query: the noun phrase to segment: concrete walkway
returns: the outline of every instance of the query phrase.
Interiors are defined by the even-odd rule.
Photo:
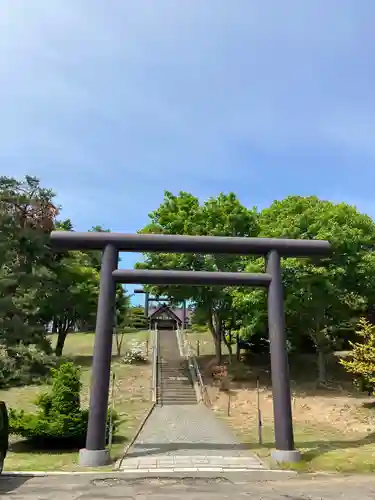
[[[261,470],[265,468],[258,459],[249,453],[245,446],[239,444],[232,432],[221,422],[217,419],[211,410],[201,403],[194,405],[180,405],[158,406],[154,409],[137,439],[122,462],[121,469],[126,470],[138,469],[147,470],[163,469],[182,470],[210,470],[214,471],[237,470]]]

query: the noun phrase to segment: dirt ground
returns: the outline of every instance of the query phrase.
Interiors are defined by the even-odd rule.
[[[371,404],[368,397],[353,397],[350,393],[325,390],[315,390],[304,396],[296,395],[292,397],[292,405],[294,422],[304,425],[320,426],[325,428],[331,426],[338,432],[348,435],[365,435],[375,431],[375,409],[371,409]],[[231,393],[231,414],[239,423],[242,418],[248,424],[257,422],[257,391],[253,388],[234,389]],[[260,407],[264,425],[273,425],[273,414],[272,393],[270,389],[262,387],[259,392]],[[211,388],[210,392],[214,409],[226,412],[228,407],[228,395],[219,391],[215,388]]]
[[[362,472],[375,472],[375,399],[355,390],[352,383],[340,365],[337,356],[330,359],[327,368],[327,384],[322,387],[316,384],[316,359],[310,355],[300,355],[290,360],[293,421],[296,446],[302,453],[303,461],[294,467],[301,471],[313,472],[318,471]],[[229,367],[229,381],[226,385],[230,392],[222,392],[210,376],[207,367],[213,359],[213,348],[211,340],[206,334],[196,333],[191,336],[190,340],[195,351],[198,339],[200,352],[198,358],[214,411],[229,424],[242,441],[246,442],[253,451],[267,462],[274,446],[272,393],[269,363],[263,359],[253,358],[244,363],[239,363],[234,360]],[[259,379],[259,406],[261,413],[261,423],[262,444],[259,443],[257,376]]]

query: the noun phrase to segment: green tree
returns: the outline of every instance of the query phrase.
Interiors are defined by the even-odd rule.
[[[67,335],[78,324],[82,324],[89,323],[96,312],[99,288],[99,272],[92,266],[90,257],[86,254],[82,252],[75,251],[70,252],[60,260],[54,269],[54,274],[52,279],[46,284],[45,291],[47,299],[45,302],[44,313],[44,319],[46,323],[53,322],[53,329],[57,335],[57,340],[55,350],[56,356],[61,356]]]
[[[292,196],[280,201],[276,201],[259,214],[260,235],[264,237],[316,239],[327,239],[333,244],[333,255],[329,258],[282,259],[282,274],[285,290],[286,325],[290,340],[296,347],[306,335],[315,346],[318,357],[318,367],[319,379],[325,380],[325,355],[338,340],[337,336],[343,326],[353,318],[361,315],[373,301],[373,293],[375,282],[375,261],[372,251],[375,238],[375,226],[372,218],[358,212],[355,208],[344,203],[336,204],[313,197]],[[265,331],[267,318],[265,294],[259,291],[236,290],[234,304],[242,313],[251,333],[261,330]],[[247,271],[264,270],[264,263],[258,259],[249,262]]]
[[[42,187],[39,180],[33,177],[28,176],[21,181],[8,177],[0,177],[0,342],[5,345],[30,344],[37,344],[45,349],[49,347],[46,337],[46,333],[42,317],[40,313],[40,305],[44,297],[44,280],[49,274],[49,268],[51,261],[51,254],[48,247],[48,236],[55,223],[55,219],[58,214],[58,208],[53,204],[54,194],[51,190]]]
[[[198,199],[191,194],[182,191],[176,196],[166,190],[163,203],[153,212],[149,215],[150,223],[140,232],[171,234],[225,236],[256,236],[258,232],[257,214],[255,210],[244,207],[233,193],[225,194],[221,193],[218,197],[210,199],[201,204]],[[231,296],[229,289],[218,287],[161,286],[152,288],[153,293],[160,296],[167,295],[179,302],[185,299],[189,300],[205,315],[214,340],[217,363],[221,363],[221,345],[223,337],[223,322],[230,308]],[[165,254],[146,254],[144,263],[138,263],[138,267],[164,269],[222,271],[240,271],[244,269],[247,260],[241,257],[229,255]]]
[[[46,287],[48,294],[48,299],[45,303],[44,316],[46,323],[53,322],[53,332],[58,335],[55,349],[56,355],[61,356],[67,335],[75,328],[85,331],[95,329],[95,324],[100,281],[101,251],[71,252],[54,252],[53,274]],[[122,324],[125,320],[129,301],[125,290],[122,285],[117,285],[116,296],[116,318],[113,323]],[[55,229],[73,231],[73,225],[70,220],[57,222]],[[91,231],[97,231],[110,232],[96,225]]]

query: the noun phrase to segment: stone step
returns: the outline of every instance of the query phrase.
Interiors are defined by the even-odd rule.
[[[185,394],[194,393],[194,391],[193,387],[158,387],[157,391],[158,390],[161,393],[168,393],[181,394]]]
[[[158,394],[162,397],[173,397],[178,398],[191,397],[195,397],[195,391],[183,392],[167,391],[163,391]]]
[[[158,402],[166,404],[181,404],[179,405],[188,404],[197,404],[197,400],[195,397],[194,399],[192,398],[186,399],[188,398],[183,399],[165,398],[160,398]]]
[[[192,383],[189,381],[184,382],[178,381],[163,380],[159,380],[158,386],[159,385],[165,387],[192,387]]]
[[[197,404],[197,401],[195,400],[188,400],[190,401],[184,400],[179,401],[175,400],[171,400],[169,401],[163,400],[158,403],[167,406],[178,405],[182,406],[187,405],[193,405]]]
[[[159,381],[161,379],[165,381],[182,383],[186,383],[190,382],[190,378],[185,376],[179,375],[161,375],[163,376],[159,377]]]
[[[162,397],[195,397],[195,391],[184,392],[180,391],[175,391],[169,390],[171,391],[162,391],[158,394]]]
[[[158,390],[158,392],[161,396],[185,397],[195,396],[195,391],[193,390],[186,391],[180,390],[182,391],[177,391],[173,389],[168,389],[170,390],[163,390],[159,392]]]
[[[160,390],[158,391],[162,396],[167,395],[172,395],[177,397],[179,396],[192,395],[194,394],[195,396],[195,392],[192,388],[188,390],[182,389],[180,390],[172,389],[166,389]]]
[[[189,372],[184,370],[161,370],[160,373],[161,376],[179,378],[189,378]]]
[[[182,391],[186,392],[190,392],[193,390],[193,386],[191,385],[174,385],[164,384],[158,386],[159,390],[163,390],[164,391],[168,390],[173,391],[178,391],[178,392]]]

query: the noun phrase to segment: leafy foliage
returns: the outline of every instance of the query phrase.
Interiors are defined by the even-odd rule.
[[[58,335],[58,340],[56,346],[56,354],[61,357],[65,340],[68,333],[79,322],[84,325],[95,318],[99,288],[99,273],[91,264],[89,256],[82,252],[70,252],[60,258],[58,262],[54,262],[53,267],[54,274],[52,279],[47,282],[45,290],[46,298],[45,305],[41,313],[46,322],[52,321],[54,330]]]
[[[8,345],[16,345],[21,342],[25,344],[36,344],[44,349],[49,348],[45,338],[45,328],[40,313],[40,306],[44,298],[44,282],[50,276],[49,263],[51,254],[47,244],[48,233],[53,227],[58,210],[53,203],[54,192],[41,187],[37,179],[27,176],[23,182],[12,178],[0,177],[0,343]]]
[[[49,189],[42,187],[39,180],[27,175],[23,181],[7,177],[0,177],[0,344],[6,347],[22,345],[36,345],[41,351],[50,352],[51,346],[47,336],[47,326],[51,324],[53,332],[58,334],[58,340],[56,344],[56,354],[61,357],[67,333],[77,328],[86,331],[94,328],[99,287],[100,252],[52,252],[49,246],[49,234],[51,230],[72,231],[74,226],[70,220],[58,221],[59,208],[54,202],[54,193]],[[126,314],[128,300],[123,287],[119,285],[117,291],[117,301],[116,306],[121,322]],[[99,226],[92,229],[99,231],[106,231]]]
[[[21,344],[19,345],[6,348],[0,348],[0,387],[5,388],[13,386],[18,386],[41,383],[50,378],[50,370],[58,365],[59,359],[54,355],[48,354],[32,345],[29,346]]]
[[[340,362],[348,372],[354,374],[354,381],[359,390],[366,392],[370,395],[375,395],[375,325],[371,324],[365,319],[361,317],[356,333],[361,338],[361,342],[350,342],[352,349],[350,359],[341,359]]]
[[[258,223],[255,209],[250,210],[242,205],[234,193],[225,194],[221,193],[218,197],[209,199],[202,204],[191,194],[182,191],[176,196],[166,190],[163,203],[153,212],[149,214],[150,222],[141,232],[146,233],[152,233],[215,236],[256,236],[258,232]],[[193,303],[205,317],[215,342],[217,362],[220,362],[224,320],[231,316],[231,295],[229,289],[219,287],[173,286],[152,287],[152,292],[157,296],[167,295],[173,298],[177,302],[187,299]],[[240,271],[244,269],[246,262],[242,257],[230,255],[166,254],[145,254],[145,261],[137,266],[153,269],[173,269],[198,271],[202,270],[211,271]]]
[[[42,393],[35,402],[39,410],[35,413],[28,413],[22,410],[10,409],[9,414],[9,423],[10,433],[22,436],[30,440],[36,441],[40,444],[47,444],[51,443],[78,446],[85,442],[88,420],[88,409],[81,409],[80,396],[81,385],[80,378],[80,369],[72,363],[64,363],[57,369],[52,370],[53,381],[51,391]],[[118,424],[118,416],[113,414],[114,433]]]
[[[333,244],[333,256],[329,258],[282,259],[282,278],[284,282],[286,323],[289,340],[295,349],[315,349],[319,358],[319,378],[324,379],[324,355],[333,348],[341,348],[347,340],[340,336],[354,320],[366,313],[374,300],[373,293],[375,285],[375,262],[374,258],[375,224],[371,218],[358,212],[356,208],[343,203],[336,204],[313,197],[290,196],[280,201],[276,201],[259,214],[260,237],[327,239]],[[267,331],[267,314],[265,293],[258,290],[246,290],[240,289],[234,291],[234,305],[240,312],[243,319],[243,326],[248,325],[247,336]],[[261,271],[265,268],[262,260],[251,259],[247,267],[247,272]]]
[[[358,318],[365,317],[375,325],[375,222],[350,205],[322,200],[314,196],[289,196],[260,211],[243,206],[234,193],[221,194],[202,203],[190,193],[182,192],[175,195],[166,190],[162,204],[149,215],[149,224],[140,231],[146,233],[328,239],[333,243],[334,253],[328,258],[282,259],[282,272],[285,294],[286,325],[290,349],[294,351],[316,351],[320,378],[324,379],[324,357],[333,349],[345,348],[353,337]],[[72,231],[74,226],[71,220],[57,220],[59,212],[54,193],[41,185],[38,179],[28,176],[21,180],[0,176],[0,386],[43,381],[57,361],[48,336],[50,325],[58,338],[55,348],[56,356],[62,356],[66,336],[73,330],[92,331],[95,326],[101,256],[99,251],[75,252],[52,252],[48,244],[50,230]],[[263,290],[219,287],[160,286],[148,288],[153,294],[170,296],[176,304],[186,299],[195,307],[194,326],[209,327],[215,343],[217,363],[220,363],[222,341],[226,343],[230,353],[235,334],[255,345],[267,336],[267,313],[266,294]],[[264,258],[226,255],[168,254],[145,254],[145,261],[137,266],[154,269],[264,272]],[[118,284],[116,298],[116,340],[119,356],[125,328],[143,328],[149,327],[142,308],[130,308],[129,297],[122,286]],[[93,226],[92,231],[110,231],[100,226]]]

